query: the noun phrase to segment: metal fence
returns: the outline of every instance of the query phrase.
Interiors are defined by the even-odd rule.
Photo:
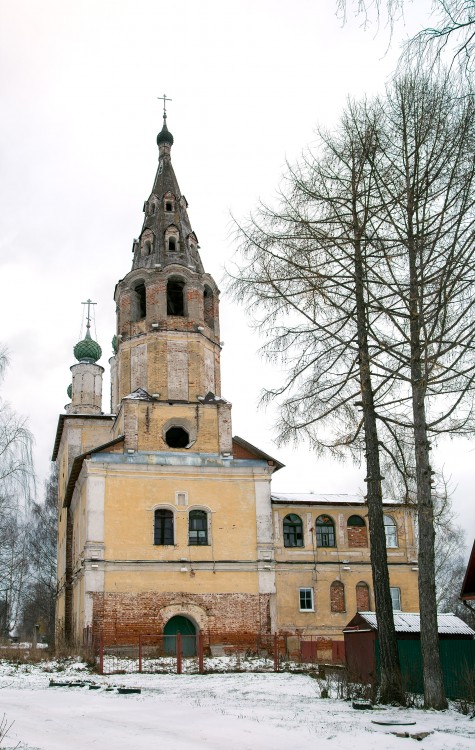
[[[220,643],[214,642],[211,635],[201,632],[195,635],[178,635],[140,634],[135,642],[116,644],[105,643],[101,636],[96,642],[89,631],[85,636],[85,642],[94,647],[98,669],[101,674],[128,673],[177,673],[244,672],[248,671],[275,672],[286,669],[307,671],[326,664],[341,664],[345,661],[341,641],[331,641],[317,637],[282,634],[277,633],[256,638],[255,645],[233,643],[231,637]]]

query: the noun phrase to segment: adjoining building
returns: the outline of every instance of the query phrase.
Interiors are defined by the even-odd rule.
[[[293,495],[271,493],[271,477],[284,465],[242,438],[232,436],[231,403],[221,395],[219,305],[219,291],[213,278],[205,272],[196,235],[187,216],[188,203],[179,188],[171,162],[173,139],[165,118],[157,140],[160,158],[152,190],[144,205],[143,229],[133,244],[133,267],[115,286],[117,325],[111,360],[111,414],[102,413],[101,348],[91,337],[89,311],[85,338],[76,345],[69,402],[59,419],[53,455],[59,469],[57,638],[80,643],[85,631],[101,635],[106,643],[129,643],[141,634],[206,633],[212,641],[252,645],[276,631],[342,642],[342,627],[357,609],[369,609],[373,604],[366,506],[362,498],[345,496]],[[394,609],[417,609],[417,572],[412,510],[401,504],[387,504],[385,521]]]

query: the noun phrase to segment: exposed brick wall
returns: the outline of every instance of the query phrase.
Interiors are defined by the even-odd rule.
[[[356,597],[357,611],[370,611],[370,603],[369,588],[367,584],[363,582],[361,582],[356,585]]]
[[[330,600],[331,612],[340,613],[345,611],[345,588],[342,582],[338,581],[334,581],[330,587]]]
[[[102,633],[105,645],[136,643],[139,635],[163,634],[165,623],[175,614],[188,616],[194,621],[201,620],[198,624],[201,630],[208,635],[212,643],[231,643],[235,645],[251,646],[255,644],[257,634],[270,635],[271,628],[269,595],[239,594],[185,594],[148,592],[138,594],[126,593],[116,593],[94,594],[93,615],[93,628],[96,639]]]
[[[348,532],[348,546],[352,548],[366,548],[368,545],[367,530],[366,526],[348,526],[347,530]]]

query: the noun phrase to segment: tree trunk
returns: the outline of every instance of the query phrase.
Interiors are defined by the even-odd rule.
[[[414,441],[416,472],[418,523],[419,529],[419,574],[418,578],[420,621],[420,633],[422,657],[425,707],[441,710],[447,708],[439,650],[435,577],[435,557],[434,552],[435,536],[431,478],[432,474],[429,458],[430,449],[427,432],[425,408],[426,385],[422,370],[421,319],[422,313],[421,292],[423,279],[419,277],[417,269],[417,245],[413,227],[413,201],[412,190],[408,188],[408,239],[410,307],[411,375]]]
[[[367,499],[370,534],[370,552],[380,653],[380,699],[382,703],[405,703],[390,593],[385,531],[384,527],[379,449],[374,396],[372,387],[368,344],[366,307],[364,297],[364,269],[361,248],[361,243],[358,239],[355,243],[355,287],[359,357],[359,367],[366,453],[367,483]]]

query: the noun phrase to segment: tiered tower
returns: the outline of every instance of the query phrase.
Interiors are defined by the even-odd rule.
[[[168,130],[164,113],[163,127],[157,138],[159,153],[158,167],[151,194],[144,205],[145,218],[139,238],[134,241],[132,270],[116,285],[117,333],[114,341],[115,355],[111,360],[112,410],[120,414],[128,450],[138,449],[140,440],[131,433],[123,421],[135,411],[138,420],[140,408],[126,406],[130,400],[147,400],[151,428],[146,447],[156,450],[173,450],[193,447],[194,451],[231,454],[231,406],[221,398],[219,312],[219,291],[212,277],[204,271],[199,252],[198,241],[187,214],[187,202],[178,185],[171,161],[172,135]]]

